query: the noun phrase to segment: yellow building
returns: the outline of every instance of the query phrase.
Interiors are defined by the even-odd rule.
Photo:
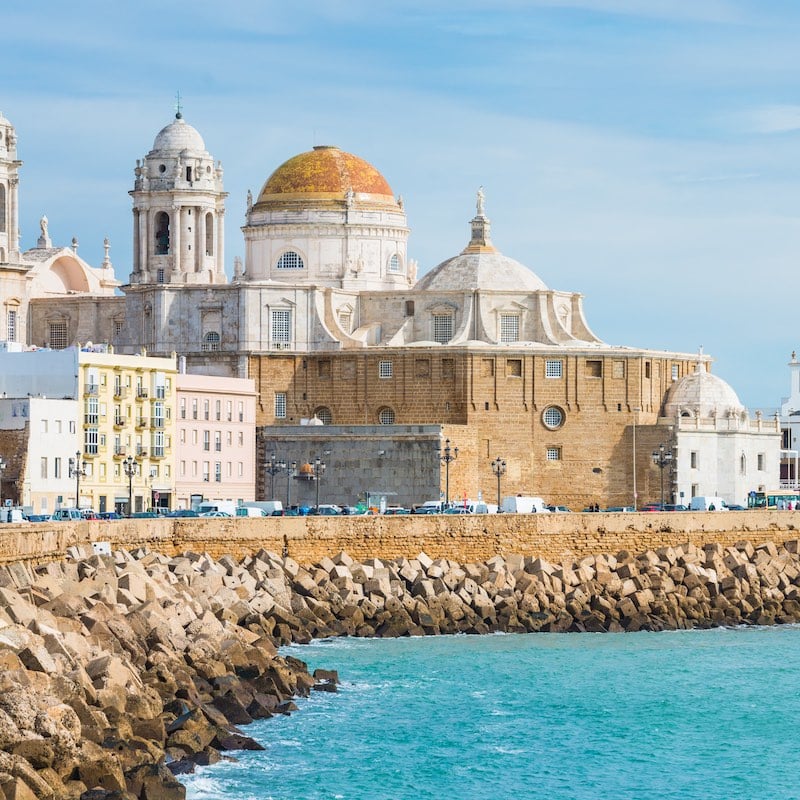
[[[139,355],[128,356],[110,352],[80,351],[79,356],[79,396],[82,400],[82,460],[86,473],[81,482],[81,504],[99,511],[142,512],[156,506],[170,508],[174,489],[175,464],[174,451],[176,357],[162,358]]]
[[[59,504],[93,509],[97,511],[142,512],[154,506],[171,507],[174,494],[175,462],[175,394],[176,358],[117,354],[109,346],[88,346],[81,348],[0,353],[0,393],[9,398],[60,398],[77,400],[78,419],[66,429],[44,432],[52,453],[64,461],[61,478],[67,478],[66,493],[60,495]],[[68,459],[62,457],[65,445],[71,455]]]

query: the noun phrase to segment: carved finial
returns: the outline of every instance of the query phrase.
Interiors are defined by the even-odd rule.
[[[71,243],[72,249],[75,254],[77,254],[78,248],[78,241],[77,237],[73,237]]]
[[[108,237],[104,237],[104,257],[102,265],[105,269],[111,266],[109,254],[110,246],[110,242]]]
[[[485,196],[482,184],[478,189],[477,194],[477,216],[485,216],[484,202],[485,204]]]
[[[182,109],[181,96],[179,90],[176,93],[176,101],[175,105],[176,115],[176,119],[182,119]]]

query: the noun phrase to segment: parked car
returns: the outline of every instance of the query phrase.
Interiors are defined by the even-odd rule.
[[[631,512],[635,511],[635,508],[631,506],[617,506],[613,507],[609,507],[605,509],[605,512],[613,513],[626,512]],[[643,509],[641,510],[656,510],[654,509]]]
[[[666,510],[660,503],[648,503],[641,507],[639,511],[648,512],[656,512]]]
[[[687,505],[681,504],[665,504],[664,509],[666,511],[688,511],[689,509]]]
[[[341,514],[341,509],[338,505],[328,504],[322,504],[318,507],[308,513],[313,514],[327,516],[336,516]]]
[[[190,517],[195,518],[199,516],[197,512],[193,510],[189,509],[175,509],[167,514],[166,516],[173,517]]]
[[[571,512],[571,509],[565,506],[550,505],[546,507],[551,513],[555,513],[559,512],[563,513],[567,512]]]
[[[123,517],[118,513],[114,511],[107,511],[105,512],[101,512],[97,515],[99,519],[108,521],[115,520],[119,520]]]
[[[726,510],[739,511],[748,510],[743,506],[739,504],[734,504],[732,505],[726,505]]]
[[[391,506],[386,508],[384,512],[385,515],[402,515],[411,513],[410,509],[405,508],[401,507]]]
[[[209,518],[232,518],[231,514],[224,511],[215,510],[213,511],[203,512],[198,516]]]
[[[152,511],[144,511],[142,512],[135,512],[129,516],[132,518],[157,518],[159,515]]]
[[[30,522],[42,522],[51,521],[51,516],[49,515],[35,514],[31,514],[24,518]]]
[[[464,515],[472,513],[468,507],[460,505],[445,509],[443,513],[450,515]]]
[[[82,521],[83,519],[81,511],[76,508],[60,508],[55,511],[50,518],[53,521]]]
[[[83,519],[90,520],[95,520],[100,518],[94,510],[90,509],[82,509],[81,512]]]
[[[412,514],[436,514],[441,513],[439,509],[433,506],[421,505],[423,506],[418,506],[412,509]]]

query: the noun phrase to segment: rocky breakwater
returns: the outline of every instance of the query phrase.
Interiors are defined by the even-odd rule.
[[[422,553],[416,559],[370,560],[357,564],[344,553],[305,569],[288,558],[282,564],[290,589],[291,615],[282,612],[274,633],[281,642],[334,635],[389,636],[493,632],[641,631],[748,624],[767,625],[800,621],[800,542],[793,540],[780,545],[769,542],[756,546],[744,541],[731,548],[712,543],[701,548],[690,544],[634,554],[628,552],[592,556],[576,561],[554,564],[537,557],[497,556],[483,563],[460,564],[444,559],[432,560]]]
[[[263,749],[237,726],[296,709],[291,698],[318,689],[335,690],[337,679],[331,672],[310,676],[303,661],[278,656],[272,632],[275,623],[263,615],[275,604],[270,593],[258,587],[249,573],[231,561],[194,554],[175,558],[144,551],[96,555],[88,548],[71,548],[67,560],[34,567],[19,563],[0,568],[0,797],[6,800],[53,799],[167,800],[186,797],[184,788],[174,776],[224,757],[225,750]],[[259,576],[268,585],[275,580],[279,596],[286,590],[283,570],[268,570]]]

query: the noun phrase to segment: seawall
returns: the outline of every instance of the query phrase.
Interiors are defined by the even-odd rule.
[[[741,540],[781,542],[798,537],[800,514],[787,511],[754,510],[733,512],[613,513],[581,513],[534,515],[418,515],[362,517],[180,518],[0,525],[0,563],[58,561],[70,546],[108,540],[113,549],[148,547],[171,556],[185,551],[206,552],[216,558],[229,554],[240,559],[261,549],[288,554],[300,563],[314,563],[343,551],[357,560],[411,558],[423,551],[433,558],[446,558],[461,562],[485,561],[497,555],[534,555],[553,561],[582,558],[599,553],[638,552],[689,543],[700,547],[711,542],[730,547]]]

